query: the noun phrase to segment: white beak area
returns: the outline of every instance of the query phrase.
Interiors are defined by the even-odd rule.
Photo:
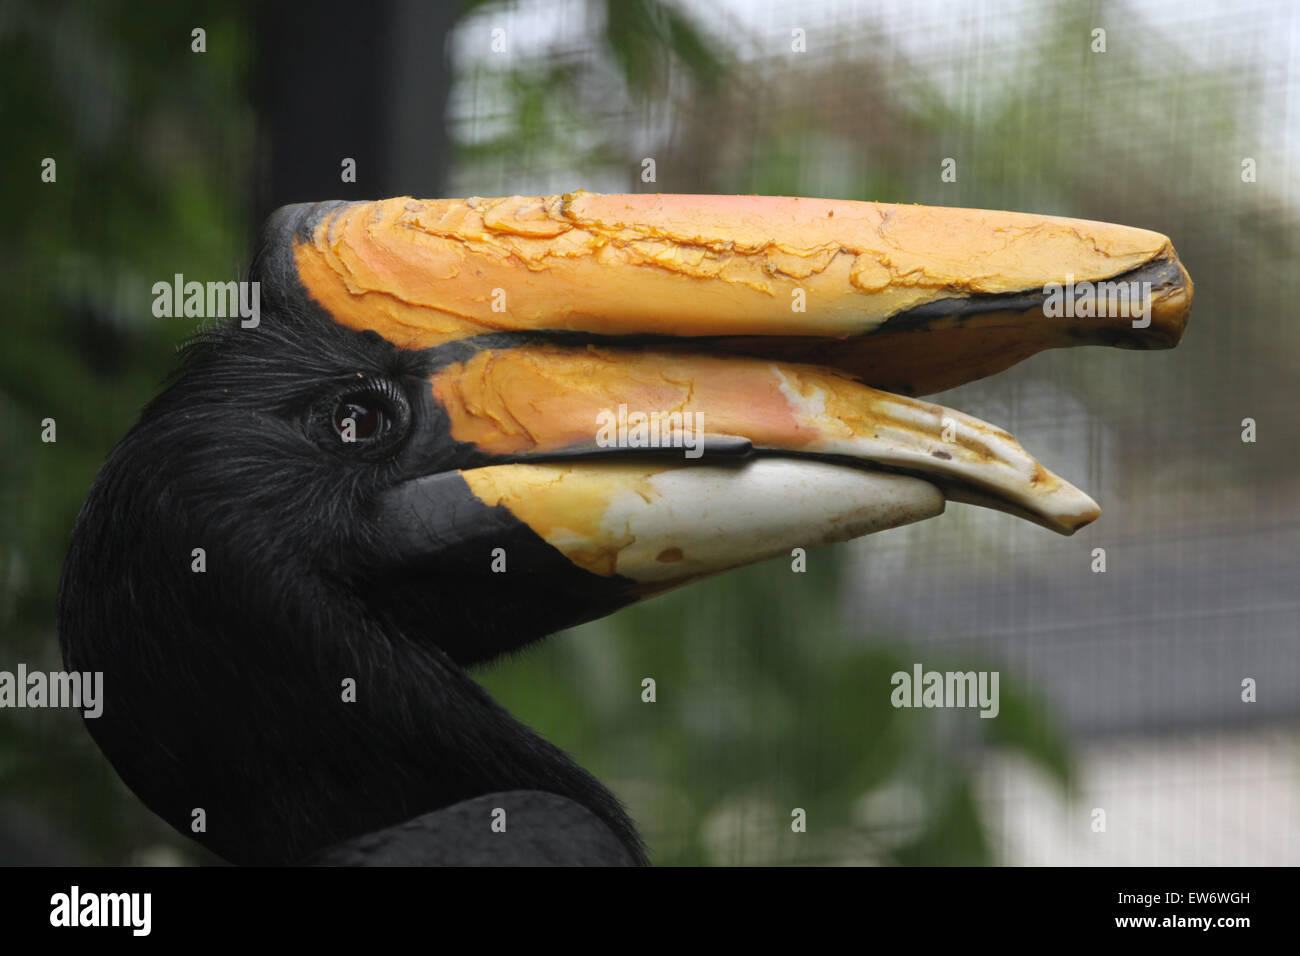
[[[677,466],[644,461],[511,464],[468,470],[460,473],[477,497],[490,506],[503,505],[573,563],[601,576],[617,575],[645,585],[647,594],[665,590],[707,575],[826,544],[843,541],[939,515],[946,507],[943,493],[922,479],[818,461],[762,457],[734,464]]]

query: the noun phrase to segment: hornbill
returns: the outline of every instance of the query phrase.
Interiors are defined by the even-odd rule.
[[[180,368],[104,464],[75,526],[60,588],[59,633],[68,669],[104,672],[104,713],[86,727],[131,790],[171,825],[233,863],[645,863],[645,850],[619,800],[559,750],[513,718],[470,677],[467,670],[557,631],[715,572],[935,516],[952,500],[989,506],[1068,535],[1100,514],[1091,498],[1040,465],[1005,430],[916,398],[998,372],[1043,349],[1093,343],[1140,349],[1173,347],[1184,330],[1193,288],[1167,237],[1138,228],[1028,214],[799,198],[575,194],[559,196],[298,204],[269,218],[249,278],[260,283],[261,322],[211,326],[185,347]],[[678,441],[689,420],[704,438],[695,456]],[[666,427],[657,440],[641,426],[658,414]]]

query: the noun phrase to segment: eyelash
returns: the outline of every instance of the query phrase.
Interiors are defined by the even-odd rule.
[[[375,434],[356,439],[354,450],[386,451],[404,437],[409,425],[410,411],[408,402],[400,387],[386,379],[367,379],[338,387],[320,399],[314,407],[311,416],[315,427],[327,445],[335,449],[339,447],[339,433],[335,422],[336,412],[341,405],[354,404],[374,408],[383,418]]]

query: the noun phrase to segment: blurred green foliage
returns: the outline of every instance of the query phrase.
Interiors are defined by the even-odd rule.
[[[985,731],[990,741],[1018,749],[1066,786],[1070,770],[1064,746],[1048,715],[1003,673],[1000,717],[982,721],[976,711],[899,710],[890,705],[891,675],[910,671],[917,657],[861,623],[845,620],[837,598],[842,570],[833,549],[810,553],[808,571],[797,576],[780,560],[701,582],[559,636],[540,648],[501,663],[481,677],[488,688],[520,717],[575,755],[628,802],[660,864],[761,864],[857,862],[929,864],[986,863],[994,859],[971,800],[971,776]],[[966,670],[989,663],[924,656],[926,670]],[[808,831],[797,835],[789,828],[794,807],[807,811]],[[641,702],[643,679],[655,679],[656,702]]]
[[[64,550],[79,506],[109,448],[123,435],[171,368],[175,346],[194,332],[191,322],[153,318],[151,285],[175,272],[236,278],[247,262],[254,119],[246,98],[251,61],[245,10],[238,6],[203,15],[209,51],[201,58],[189,51],[194,12],[183,7],[55,2],[6,4],[0,11],[0,113],[10,134],[0,162],[5,189],[5,227],[0,233],[5,309],[0,318],[0,666],[11,671],[19,660],[42,670],[60,667],[54,624],[55,599]],[[59,858],[125,861],[145,845],[181,843],[121,785],[72,712],[0,711],[0,790],[8,804],[35,808],[68,837]],[[40,181],[45,157],[56,160],[56,182]],[[42,421],[56,421],[57,442],[41,442]]]

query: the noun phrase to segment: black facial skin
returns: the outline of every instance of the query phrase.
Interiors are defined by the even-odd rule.
[[[627,602],[622,585],[577,569],[502,509],[489,509],[463,489],[420,507],[461,516],[460,526],[481,529],[462,541],[433,537],[416,549],[381,520],[384,502],[419,478],[482,462],[450,439],[426,381],[436,355],[396,349],[376,335],[343,329],[305,300],[299,288],[265,261],[253,267],[263,289],[262,322],[254,330],[233,326],[203,334],[185,350],[181,367],[109,458],[92,489],[74,530],[60,591],[59,632],[67,669],[104,672],[105,710],[86,726],[124,780],[147,805],[179,830],[234,863],[289,864],[336,844],[483,794],[501,791],[545,791],[577,801],[612,831],[635,863],[646,860],[635,828],[615,798],[567,756],[510,716],[463,669]],[[492,575],[489,545],[508,549],[511,572]],[[206,832],[190,827],[196,808],[206,812]],[[355,442],[341,440],[344,419],[352,419]],[[355,702],[344,701],[344,680],[355,680]],[[192,570],[199,547],[207,570]]]

